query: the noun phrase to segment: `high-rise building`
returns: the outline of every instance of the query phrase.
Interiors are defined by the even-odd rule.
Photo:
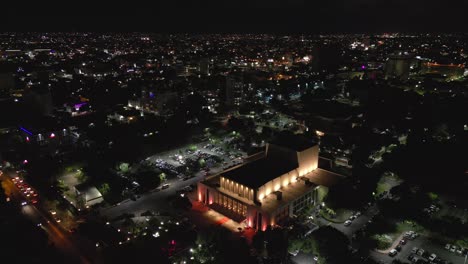
[[[9,73],[0,73],[0,96],[7,96],[10,92],[10,91],[14,90],[15,86],[15,82],[14,79],[13,74]]]
[[[242,77],[234,76],[227,76],[226,78],[225,93],[225,100],[226,106],[233,107],[231,106],[236,106],[240,105],[241,101],[242,101],[244,92],[243,91],[243,79]]]
[[[199,63],[199,73],[205,75],[210,75],[210,60],[207,58],[202,58]]]
[[[399,53],[390,55],[385,65],[385,78],[389,79],[390,78],[394,78],[398,79],[405,80],[409,78],[411,64],[414,58],[411,54],[399,52]]]

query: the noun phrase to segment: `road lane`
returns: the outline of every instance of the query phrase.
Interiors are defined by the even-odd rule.
[[[21,211],[34,223],[39,225],[47,234],[51,243],[53,243],[55,247],[64,252],[67,256],[71,256],[76,262],[74,263],[94,263],[89,258],[85,256],[73,242],[70,237],[70,234],[66,231],[43,209],[31,204],[23,205]],[[20,205],[22,201],[26,201],[27,200],[21,192],[12,181],[10,177],[3,177],[2,181],[2,185],[5,190],[5,192],[10,198],[12,202],[16,202]]]

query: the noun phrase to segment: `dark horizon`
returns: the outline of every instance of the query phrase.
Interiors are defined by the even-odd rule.
[[[12,6],[3,7],[5,11],[1,19],[0,31],[59,31],[132,32],[183,33],[367,33],[402,32],[467,32],[468,17],[463,14],[468,8],[468,3],[460,0],[445,1],[445,6],[440,6],[438,1],[427,1],[417,0],[409,2],[401,0],[393,1],[381,1],[359,0],[350,1],[336,0],[317,3],[310,3],[303,0],[285,1],[281,0],[267,1],[263,0],[245,1],[234,1],[221,3],[210,1],[185,1],[167,2],[156,1],[150,4],[139,4],[134,2],[132,6],[74,5],[63,7],[55,5],[35,4],[24,7]]]

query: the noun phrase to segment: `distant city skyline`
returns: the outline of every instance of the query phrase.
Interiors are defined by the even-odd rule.
[[[468,2],[461,0],[453,0],[441,2],[431,0],[427,1],[417,0],[410,1],[358,0],[307,1],[301,0],[287,1],[283,0],[223,1],[180,1],[154,1],[150,3],[133,2],[129,5],[63,5],[32,4],[27,6],[7,5],[2,8],[4,11],[0,19],[0,31],[118,31],[185,32],[245,32],[296,33],[359,32],[465,32],[468,20],[463,11],[468,9]]]

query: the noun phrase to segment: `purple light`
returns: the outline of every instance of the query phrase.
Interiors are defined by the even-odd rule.
[[[156,95],[152,92],[149,93],[150,98],[154,98],[155,96]]]
[[[28,160],[24,160],[23,163],[23,164],[27,164],[28,162]]]
[[[33,135],[33,133],[22,127],[20,127],[20,131],[21,129],[23,131],[31,136]]]
[[[87,104],[86,102],[82,103],[79,103],[74,105],[74,108],[77,109],[78,109]]]
[[[55,134],[53,133],[51,133],[50,136],[50,138],[55,138]]]
[[[363,65],[362,64],[361,69],[365,70],[363,69],[366,69],[366,67],[367,66]]]

